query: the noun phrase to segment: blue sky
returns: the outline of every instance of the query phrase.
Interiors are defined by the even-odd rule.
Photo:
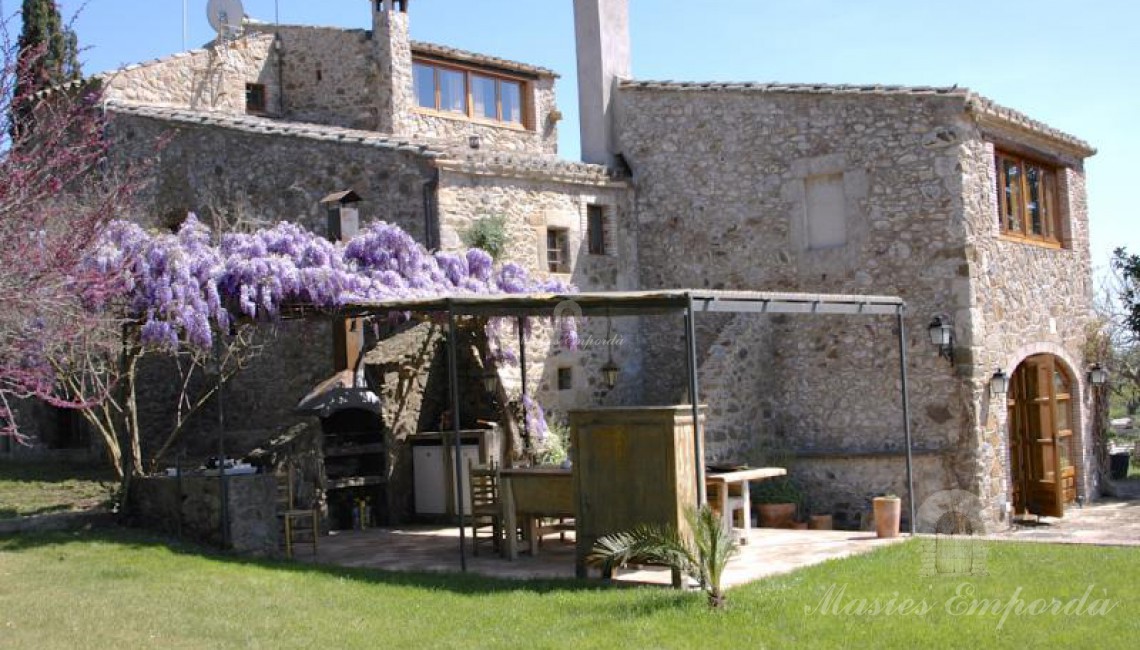
[[[634,77],[647,79],[962,85],[1092,143],[1100,152],[1087,162],[1093,264],[1103,267],[1113,246],[1140,250],[1140,223],[1131,212],[1131,199],[1130,156],[1140,154],[1140,3],[1130,0],[1039,0],[1029,3],[959,0],[951,3],[910,0],[630,0]],[[545,66],[559,71],[558,100],[566,119],[560,131],[560,152],[567,157],[578,157],[572,0],[410,0],[412,37]],[[66,16],[86,4],[76,23],[86,72],[97,72],[179,51],[183,41],[183,0],[66,0],[60,3]],[[244,0],[248,15],[273,22],[276,4],[282,23],[370,27],[370,0]],[[206,0],[188,0],[189,43],[193,48],[213,38],[205,16]],[[18,10],[18,0],[0,0],[5,14]]]

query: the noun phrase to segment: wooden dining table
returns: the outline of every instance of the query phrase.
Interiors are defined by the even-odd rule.
[[[574,517],[576,509],[572,471],[568,469],[539,467],[535,468],[508,468],[500,470],[500,499],[503,510],[504,529],[507,533],[503,553],[508,559],[515,560],[519,551],[516,531],[521,519],[532,556],[538,553],[538,523],[543,518]]]
[[[731,531],[733,527],[733,510],[729,505],[738,499],[743,509],[743,530],[746,535],[751,528],[751,512],[750,483],[753,481],[767,479],[786,475],[786,469],[778,467],[766,467],[762,468],[747,468],[719,471],[710,471],[706,473],[706,486],[710,494],[709,502],[722,516],[726,530]]]

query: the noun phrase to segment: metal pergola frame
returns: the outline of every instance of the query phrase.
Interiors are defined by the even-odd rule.
[[[354,318],[387,316],[397,311],[446,316],[448,323],[448,360],[457,494],[462,494],[463,478],[460,457],[460,410],[456,340],[456,318],[466,316],[517,318],[520,322],[527,317],[554,317],[569,303],[574,304],[573,315],[592,316],[639,316],[684,313],[686,358],[689,399],[692,409],[698,504],[706,503],[703,438],[699,412],[699,394],[695,318],[697,313],[729,313],[896,316],[906,458],[907,493],[909,504],[909,531],[913,536],[916,512],[913,495],[912,451],[906,350],[905,303],[901,298],[890,296],[822,294],[678,289],[654,291],[453,295],[444,297],[357,302],[342,307],[341,315]],[[459,549],[461,570],[466,571],[465,514],[462,499],[456,499],[456,510],[459,520]],[[526,395],[525,346],[523,328],[519,327],[520,357],[523,391]]]

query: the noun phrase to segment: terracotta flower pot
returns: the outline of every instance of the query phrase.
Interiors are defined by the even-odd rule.
[[[814,530],[833,530],[833,516],[830,514],[825,514],[823,515],[812,515],[809,517],[808,528]]]
[[[760,526],[771,528],[789,528],[794,519],[796,510],[796,504],[792,503],[762,503],[756,505]]]
[[[874,497],[873,502],[873,513],[878,538],[892,538],[899,536],[899,530],[901,511],[901,500],[897,497]]]

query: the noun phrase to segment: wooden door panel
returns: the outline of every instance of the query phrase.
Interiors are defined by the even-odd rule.
[[[1075,499],[1075,475],[1070,458],[1072,441],[1069,419],[1069,398],[1063,378],[1059,379],[1053,357],[1040,355],[1028,359],[1017,368],[1012,379],[1009,400],[1009,418],[1011,473],[1015,511],[1047,516],[1062,517],[1065,503]]]

